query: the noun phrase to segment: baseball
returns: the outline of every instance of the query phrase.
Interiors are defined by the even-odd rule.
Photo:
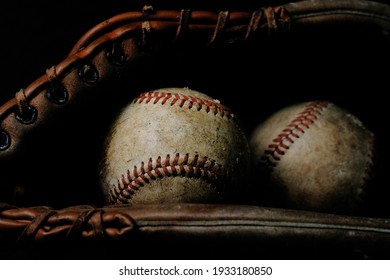
[[[257,183],[264,187],[264,193],[271,202],[278,206],[289,208],[326,212],[350,214],[354,213],[360,209],[364,203],[373,168],[374,135],[356,116],[330,102],[324,101],[313,101],[291,105],[280,110],[269,117],[255,129],[249,139],[253,160]]]
[[[184,203],[209,203],[222,202],[233,197],[244,186],[250,182],[250,153],[247,139],[240,126],[238,118],[226,107],[218,101],[203,93],[187,88],[163,88],[154,91],[142,93],[129,104],[123,108],[114,122],[108,136],[103,154],[100,173],[102,189],[109,204],[131,204]]]

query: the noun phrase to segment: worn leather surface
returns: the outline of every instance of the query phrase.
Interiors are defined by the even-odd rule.
[[[356,259],[367,258],[371,259],[388,258],[390,245],[390,228],[388,219],[363,218],[243,205],[172,204],[129,207],[98,208],[90,206],[79,206],[68,209],[56,210],[46,207],[15,208],[3,204],[0,216],[0,225],[2,252],[2,257],[25,258],[69,258],[116,259],[120,258],[133,259],[215,259],[283,259],[287,258],[296,259]]]
[[[389,52],[390,7],[386,3],[358,0],[326,1],[313,0],[292,2],[252,1],[238,5],[231,2],[221,3],[152,3],[154,9],[142,11],[142,5],[125,9],[113,9],[116,13],[108,16],[100,10],[101,23],[97,22],[84,31],[76,30],[80,37],[67,47],[61,46],[62,54],[47,62],[48,73],[38,68],[28,83],[17,84],[23,88],[24,95],[6,98],[0,108],[1,140],[11,141],[0,150],[0,200],[7,204],[2,205],[0,219],[0,242],[4,244],[2,258],[44,258],[48,256],[71,258],[109,258],[117,256],[123,258],[201,258],[205,255],[217,258],[263,258],[388,258],[388,218],[390,214],[387,199],[386,177],[388,152],[384,135],[386,104],[379,99],[386,86],[387,73],[380,69],[390,61]],[[119,107],[141,91],[169,85],[188,86],[213,93],[239,113],[247,132],[263,117],[285,103],[311,98],[327,98],[347,107],[358,114],[377,135],[379,154],[378,179],[367,212],[355,217],[279,209],[262,208],[269,202],[250,195],[239,205],[188,205],[109,208],[104,205],[97,187],[96,169],[106,129]],[[25,109],[32,105],[38,112],[33,123],[23,124],[14,117]],[[52,101],[46,90],[53,89],[66,89],[65,102]],[[125,249],[133,247],[149,249],[130,256]],[[87,82],[80,77],[81,68],[91,80],[97,74],[96,82]],[[49,40],[51,50],[56,48],[55,40]],[[254,94],[261,97],[259,102],[251,100]],[[116,54],[113,63],[107,52]],[[66,208],[85,204],[94,206],[86,207]],[[30,55],[45,57],[44,52]],[[367,92],[366,96],[358,96],[358,92]],[[31,69],[35,65],[22,65]]]

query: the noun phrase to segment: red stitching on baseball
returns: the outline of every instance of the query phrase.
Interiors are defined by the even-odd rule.
[[[322,113],[323,110],[328,106],[329,102],[323,101],[315,101],[317,102],[312,102],[306,105],[304,109],[300,112],[296,118],[294,118],[278,136],[272,140],[272,142],[264,152],[262,158],[261,158],[265,165],[272,170],[277,164],[281,159],[281,158],[287,151],[294,142],[295,139],[300,138],[300,135],[304,133],[306,129],[309,129],[311,124],[315,122]]]
[[[173,158],[168,154],[163,161],[159,155],[154,161],[151,157],[147,163],[141,162],[140,167],[134,166],[132,172],[128,169],[125,177],[123,174],[116,184],[112,185],[109,191],[109,202],[113,204],[118,202],[123,203],[129,203],[132,197],[139,188],[159,178],[174,176],[179,176],[191,178],[197,178],[212,182],[223,173],[221,165],[216,164],[215,160],[211,160],[206,156],[201,158],[196,154],[191,161],[188,153],[182,156],[178,152]]]
[[[202,107],[207,113],[211,112],[215,115],[219,114],[223,117],[227,117],[229,119],[233,117],[233,114],[230,109],[221,104],[217,101],[196,97],[186,95],[177,93],[165,92],[152,91],[150,92],[143,93],[133,100],[133,103],[143,103],[148,104],[153,100],[152,104],[156,104],[161,101],[161,105],[166,104],[168,100],[172,100],[169,104],[172,106],[177,105],[180,107],[184,107],[185,106],[189,109],[195,106],[198,111],[202,110]]]

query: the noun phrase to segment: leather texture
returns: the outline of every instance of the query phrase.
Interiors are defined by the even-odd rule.
[[[380,207],[372,213],[364,213],[360,216],[345,216],[267,207],[267,202],[255,200],[251,195],[239,205],[152,205],[140,207],[109,207],[103,204],[97,188],[96,170],[104,135],[116,111],[139,92],[159,87],[166,84],[185,83],[211,89],[221,88],[221,98],[226,97],[229,93],[243,90],[249,94],[241,98],[227,97],[233,106],[244,107],[242,114],[243,120],[261,107],[266,107],[264,115],[284,101],[266,96],[272,94],[289,96],[285,102],[302,98],[294,95],[291,88],[298,83],[311,94],[312,86],[307,86],[308,80],[323,81],[317,76],[329,75],[324,68],[334,53],[333,45],[343,41],[347,46],[335,60],[347,64],[350,71],[356,71],[353,79],[337,76],[336,80],[347,80],[344,87],[336,89],[325,83],[316,85],[319,96],[336,95],[354,88],[380,89],[385,74],[370,66],[374,59],[390,59],[381,55],[387,53],[390,27],[390,6],[385,3],[361,0],[307,0],[264,5],[262,1],[228,9],[219,5],[183,5],[175,3],[174,8],[146,6],[141,10],[125,11],[97,24],[82,35],[64,58],[0,106],[0,202],[0,242],[4,249],[1,254],[2,258],[137,258],[272,258],[280,259],[293,258],[388,258],[390,242],[389,214]],[[373,40],[382,48],[358,59],[351,47],[363,40]],[[265,98],[263,103],[247,102],[253,90]],[[375,98],[358,101],[358,109],[368,105],[377,107]],[[325,44],[317,52],[310,49],[311,39]],[[375,206],[386,201],[380,191],[371,204]],[[299,73],[294,63],[307,65],[306,72]],[[371,122],[378,132],[382,125],[376,121]],[[334,65],[334,70],[342,76],[343,70]],[[232,86],[228,80],[243,83],[239,86]],[[136,254],[128,254],[132,248],[139,249]],[[364,117],[370,122],[372,116],[365,113]],[[381,168],[386,171],[387,166],[384,159]],[[313,59],[317,68],[311,69]],[[201,65],[203,71],[193,70]],[[247,128],[257,120],[251,119]]]
[[[59,258],[85,257],[95,259],[116,259],[121,258],[138,259],[175,259],[179,258],[194,259],[264,259],[268,258],[277,259],[283,258],[304,259],[334,259],[387,258],[390,245],[390,228],[388,219],[380,219],[352,217],[337,215],[244,205],[172,204],[174,205],[154,205],[134,207],[112,207],[98,208],[86,205],[59,210],[43,207],[17,208],[7,205],[2,205],[0,217],[1,244],[5,248],[11,243],[10,251],[2,250],[3,255],[12,251],[17,257],[18,250],[33,253],[28,257],[39,258],[46,257],[47,251]],[[68,256],[71,251],[74,256]]]

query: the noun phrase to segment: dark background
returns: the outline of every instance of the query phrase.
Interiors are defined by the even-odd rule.
[[[327,99],[349,110],[361,119],[376,135],[378,146],[378,165],[376,187],[372,196],[369,216],[389,216],[387,171],[389,151],[387,147],[388,107],[386,99],[388,92],[390,58],[388,37],[373,30],[358,30],[352,27],[333,26],[301,32],[280,35],[267,39],[255,46],[230,47],[193,54],[182,61],[176,59],[173,65],[164,65],[164,69],[150,86],[187,86],[215,97],[236,112],[242,120],[245,131],[249,134],[256,125],[273,111],[295,102],[319,99]],[[80,37],[93,26],[117,14],[132,10],[141,10],[145,4],[151,4],[156,9],[183,9],[181,8],[226,10],[233,9],[252,9],[267,5],[275,5],[276,1],[194,1],[186,3],[182,1],[131,1],[127,0],[103,1],[16,1],[8,2],[0,11],[1,30],[0,59],[2,67],[0,101],[2,103],[13,97],[16,92],[44,74],[46,69],[62,61]],[[101,203],[97,200],[90,200],[83,196],[76,198],[74,203]],[[73,175],[59,170],[61,177]],[[63,202],[52,206],[63,207],[67,204]],[[51,203],[48,198],[37,203]],[[71,188],[69,179],[64,181]],[[280,5],[290,1],[279,1]],[[77,162],[77,155],[71,159]],[[37,158],[34,165],[40,165]]]

